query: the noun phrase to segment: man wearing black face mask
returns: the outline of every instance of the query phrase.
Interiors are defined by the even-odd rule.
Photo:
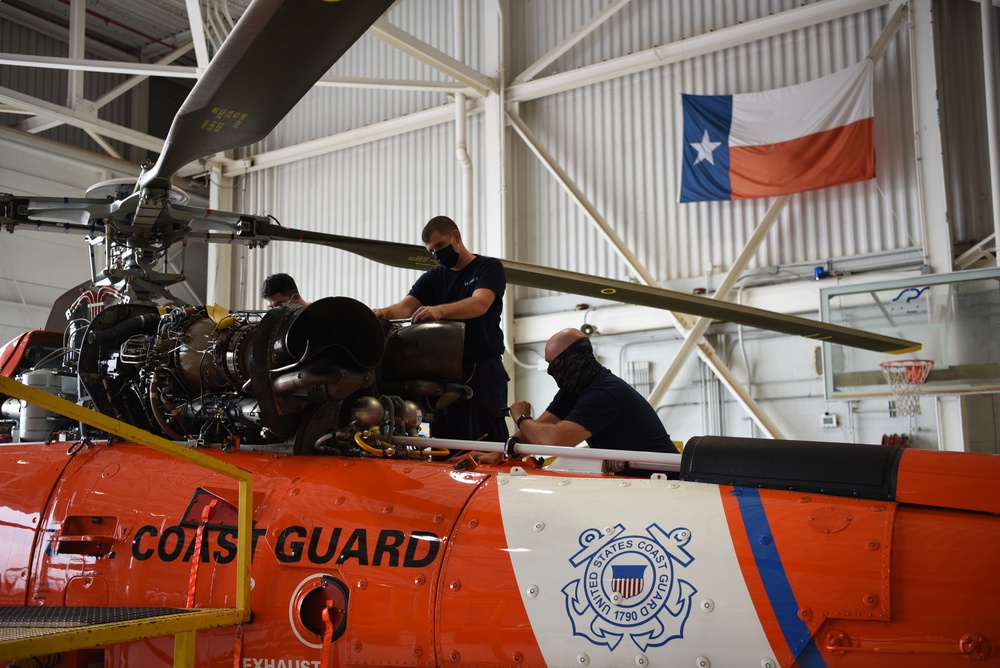
[[[546,410],[538,418],[531,417],[531,403],[522,400],[516,401],[510,406],[510,414],[517,424],[522,442],[543,445],[574,446],[586,440],[592,448],[677,453],[677,449],[668,435],[654,409],[634,388],[600,364],[594,356],[590,341],[580,329],[564,329],[552,336],[546,344],[545,359],[549,363],[548,372],[556,380],[559,390]],[[627,473],[645,475],[650,472],[626,469]]]
[[[465,322],[465,331],[462,381],[474,390],[471,401],[456,403],[438,412],[432,425],[432,437],[476,440],[505,441],[508,435],[505,413],[509,377],[501,361],[504,345],[500,322],[506,282],[503,265],[498,259],[475,255],[465,246],[456,224],[448,217],[438,216],[428,221],[421,234],[426,249],[433,253],[439,264],[422,275],[403,299],[389,307],[373,309],[377,317],[384,319],[410,319],[414,323],[459,320]]]

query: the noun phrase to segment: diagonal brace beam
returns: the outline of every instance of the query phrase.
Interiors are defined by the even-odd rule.
[[[537,157],[584,210],[593,223],[600,229],[632,271],[644,284],[656,287],[658,283],[639,261],[579,188],[572,181],[551,154],[547,151],[515,112],[508,110],[507,115],[514,129]],[[783,438],[780,429],[763,411],[725,364],[711,345],[702,339],[696,342],[699,355],[712,370],[735,399],[747,412],[757,425],[772,438]],[[669,312],[677,328],[687,339],[694,325],[690,318],[677,312]]]
[[[485,96],[494,91],[496,85],[493,80],[454,58],[393,25],[383,16],[367,32],[371,35],[426,64],[442,72],[467,86],[480,96]]]

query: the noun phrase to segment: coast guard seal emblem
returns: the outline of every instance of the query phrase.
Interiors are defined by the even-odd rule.
[[[619,523],[608,533],[595,529],[585,530],[579,537],[581,549],[568,560],[580,572],[580,578],[569,582],[562,590],[574,633],[597,645],[605,645],[613,651],[626,635],[641,651],[666,644],[670,640],[683,637],[683,629],[691,610],[691,600],[697,589],[688,582],[675,576],[675,565],[687,566],[695,560],[686,549],[692,533],[684,528],[676,528],[668,532],[654,523],[647,527],[644,534],[626,535],[624,527]]]

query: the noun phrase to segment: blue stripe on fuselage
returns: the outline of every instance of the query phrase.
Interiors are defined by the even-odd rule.
[[[758,490],[750,488],[736,488],[733,493],[737,496],[739,506],[755,562],[770,603],[788,646],[802,668],[825,668],[826,664],[817,647],[806,624],[798,617],[799,606],[793,593],[775,544]]]

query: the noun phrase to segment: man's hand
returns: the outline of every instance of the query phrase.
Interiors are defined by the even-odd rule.
[[[523,415],[531,415],[531,403],[525,400],[519,400],[512,403],[509,408],[510,415],[516,424],[518,419]]]
[[[396,320],[410,318],[412,315],[421,305],[419,301],[411,295],[407,295],[400,301],[395,304],[381,308],[372,308],[372,311],[377,318],[385,320]]]
[[[441,320],[444,315],[442,306],[420,306],[413,314],[410,321],[415,324],[425,322],[436,322]]]

